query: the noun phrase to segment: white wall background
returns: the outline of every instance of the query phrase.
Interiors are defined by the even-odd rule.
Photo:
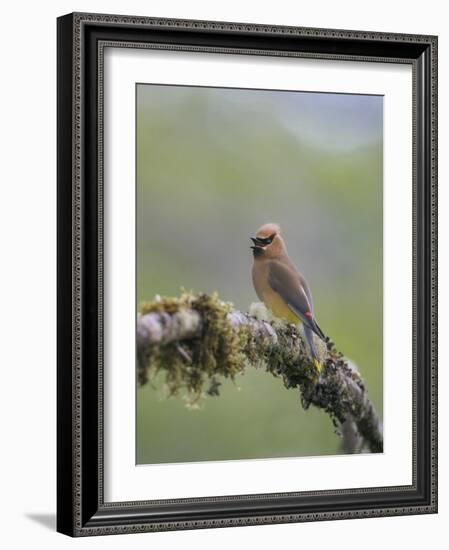
[[[418,33],[438,34],[440,38],[440,327],[442,346],[448,330],[448,300],[449,260],[446,236],[449,232],[449,222],[445,212],[449,205],[447,150],[449,146],[448,113],[449,82],[448,75],[449,34],[444,0],[427,3],[414,0],[393,3],[389,0],[366,3],[355,0],[308,2],[229,0],[214,3],[206,0],[100,1],[87,2],[62,0],[58,2],[9,2],[2,9],[1,55],[2,81],[0,87],[1,171],[0,228],[1,387],[0,392],[1,431],[0,476],[0,539],[4,548],[34,547],[50,549],[76,546],[86,548],[148,548],[177,547],[201,549],[256,546],[262,549],[279,546],[313,548],[377,549],[399,543],[402,548],[417,549],[436,542],[446,534],[449,517],[449,474],[446,465],[449,459],[449,437],[444,421],[448,417],[449,405],[444,396],[449,387],[449,374],[444,360],[440,360],[440,515],[390,518],[136,535],[73,540],[55,533],[55,468],[56,386],[55,363],[56,302],[55,255],[56,198],[55,187],[56,150],[56,16],[73,11],[83,11],[265,23]]]

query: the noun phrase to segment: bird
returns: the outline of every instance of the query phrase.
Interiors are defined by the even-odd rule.
[[[255,237],[250,237],[253,243],[253,256],[252,277],[254,288],[258,297],[272,313],[276,317],[298,325],[303,324],[304,332],[315,368],[319,374],[321,370],[321,364],[316,348],[313,335],[316,334],[321,340],[326,341],[326,337],[315,319],[312,295],[308,283],[304,277],[297,269],[289,257],[286,245],[281,233],[280,225],[273,223],[266,223],[257,230]]]

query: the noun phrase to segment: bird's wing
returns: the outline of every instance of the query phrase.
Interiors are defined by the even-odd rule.
[[[303,276],[299,273],[298,272],[298,277],[301,285],[307,297],[310,307],[313,315],[314,311],[313,301],[310,289],[307,282]]]
[[[313,307],[311,301],[311,294],[306,282],[298,273],[288,266],[276,261],[270,262],[268,273],[268,282],[271,288],[281,296],[288,306],[302,321],[307,326],[315,332],[321,339],[325,340],[325,336],[315,320],[313,314]]]

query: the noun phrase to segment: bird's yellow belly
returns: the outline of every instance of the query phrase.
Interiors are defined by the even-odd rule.
[[[283,319],[291,323],[297,323],[301,322],[300,318],[292,311],[284,301],[279,294],[273,291],[263,292],[263,300],[265,304],[276,317]]]

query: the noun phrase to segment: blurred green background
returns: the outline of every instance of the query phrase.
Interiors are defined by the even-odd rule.
[[[190,87],[138,84],[137,97],[137,304],[158,295],[179,295],[181,287],[195,291],[216,292],[245,312],[256,299],[251,280],[252,257],[249,238],[261,224],[272,221],[280,223],[292,259],[308,280],[313,293],[316,317],[324,332],[336,342],[338,349],[358,365],[377,410],[382,414],[382,162],[383,99],[379,96]],[[181,398],[166,398],[160,379],[137,390],[137,464],[317,455],[341,453],[341,439],[335,434],[329,416],[317,410],[302,411],[298,392],[284,389],[282,382],[261,370],[249,369],[235,381],[222,384],[220,397],[204,399],[199,410],[189,410]]]

